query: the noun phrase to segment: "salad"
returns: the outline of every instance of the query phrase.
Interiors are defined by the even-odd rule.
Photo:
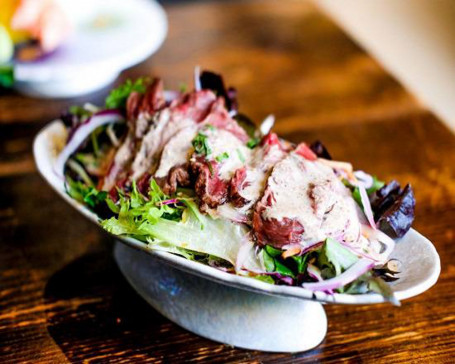
[[[160,79],[128,81],[111,92],[101,107],[89,104],[71,107],[61,118],[68,132],[66,145],[58,156],[55,171],[65,182],[67,193],[99,216],[101,226],[112,235],[132,237],[143,242],[151,249],[169,252],[223,271],[256,279],[272,284],[298,286],[313,291],[354,294],[377,292],[394,304],[398,304],[388,283],[396,279],[400,269],[398,261],[389,259],[397,240],[407,233],[413,223],[415,201],[411,185],[402,188],[396,180],[386,183],[363,171],[355,171],[350,163],[333,160],[326,147],[320,142],[295,144],[279,138],[272,130],[274,119],[271,115],[258,126],[238,110],[237,94],[235,88],[226,88],[222,77],[214,72],[195,70],[194,90],[166,91]]]

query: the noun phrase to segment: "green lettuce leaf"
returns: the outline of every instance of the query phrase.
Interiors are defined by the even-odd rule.
[[[385,185],[385,182],[380,180],[375,176],[373,176],[373,185],[369,188],[366,191],[368,195],[370,195],[375,192],[381,188]]]
[[[399,300],[395,297],[394,293],[389,284],[382,279],[371,272],[367,272],[356,280],[348,285],[344,291],[344,293],[351,294],[364,294],[370,292],[374,292],[380,294],[388,301],[396,306],[400,306]]]
[[[361,199],[359,188],[352,185],[347,180],[343,180],[343,182],[346,186],[350,188],[352,192],[352,196],[359,206],[363,209],[363,205]],[[373,183],[371,187],[367,189],[366,190],[368,196],[375,192],[381,188],[385,185],[385,182],[384,182],[380,180],[375,176],[373,176]]]
[[[160,203],[169,198],[160,189],[156,182],[152,180],[148,199],[141,195],[134,184],[129,197],[120,196],[119,204],[115,205],[119,208],[118,216],[102,221],[103,228],[114,235],[133,236],[148,243],[151,248],[156,247],[161,249],[165,246],[174,251],[186,250],[208,255],[225,260],[234,265],[244,237],[247,233],[247,229],[244,225],[233,224],[228,220],[216,219],[200,214],[196,204],[189,198],[181,198],[185,205],[174,207]]]
[[[92,208],[96,207],[105,201],[107,197],[107,192],[103,191],[99,191],[92,186],[88,186],[82,182],[73,180],[67,176],[67,182],[66,186],[67,192],[70,196],[78,201],[87,205]]]
[[[334,268],[333,276],[337,276],[357,262],[359,258],[354,254],[334,239],[330,238],[327,238],[320,252],[318,259],[319,266],[322,267]]]
[[[286,260],[281,258],[282,251],[273,247],[267,244],[262,251],[262,256],[264,263],[265,268],[267,272],[272,272],[279,273],[283,275],[295,278],[295,274],[292,269],[288,265]]]
[[[129,95],[134,91],[141,93],[144,93],[146,90],[147,78],[139,78],[133,82],[129,79],[123,84],[112,90],[107,97],[105,101],[105,106],[109,109],[124,108],[126,105],[126,101]]]

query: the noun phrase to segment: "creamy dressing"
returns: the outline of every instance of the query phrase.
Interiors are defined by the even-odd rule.
[[[137,179],[150,169],[154,163],[156,163],[154,156],[161,145],[161,135],[163,130],[170,120],[170,113],[168,109],[165,109],[154,116],[154,119],[143,139],[132,165],[132,172],[131,179],[133,180]]]
[[[247,200],[253,202],[253,203],[259,199],[265,187],[267,176],[266,172],[258,168],[254,169],[248,169],[244,183],[244,188],[239,191],[240,195]]]
[[[192,118],[180,113],[172,112],[172,116],[166,126],[162,133],[161,138],[162,146],[164,146],[175,134],[181,130],[192,126],[197,125],[196,121]]]
[[[207,136],[207,143],[211,151],[207,158],[209,160],[216,160],[217,157],[227,153],[228,157],[218,162],[220,164],[219,175],[222,180],[230,180],[237,169],[245,165],[251,158],[252,151],[243,144],[237,137],[228,131],[217,128],[211,128],[200,124],[187,127],[177,133],[168,141],[163,150],[159,167],[155,174],[156,177],[166,177],[172,167],[183,164],[189,160],[194,149],[192,145],[192,141],[197,135],[198,131]]]
[[[264,219],[276,219],[280,221],[284,218],[295,219],[302,225],[305,231],[302,235],[302,243],[321,241],[328,237],[333,237],[346,242],[356,242],[360,235],[360,224],[355,202],[349,191],[336,176],[332,169],[317,161],[309,161],[295,153],[291,153],[274,167],[273,171],[268,180],[268,186],[273,193],[274,201],[271,206],[266,208],[262,215]]]
[[[135,137],[138,139],[142,139],[142,138],[148,130],[149,124],[152,119],[152,117],[147,113],[141,112],[139,115],[135,124]]]
[[[215,209],[207,209],[207,213],[213,218],[216,219],[221,217],[238,223],[244,223],[248,221],[248,218],[245,211],[243,209],[239,209],[234,206],[230,202],[220,205]]]
[[[253,150],[252,157],[248,162],[246,173],[246,178],[244,184],[245,187],[238,193],[243,197],[251,202],[246,205],[250,208],[261,196],[265,188],[268,175],[275,164],[285,157],[286,153],[282,151],[279,145],[273,145],[266,151],[264,147],[258,147]]]
[[[180,113],[173,112],[167,108],[158,113],[143,139],[140,147],[132,166],[132,179],[137,179],[145,173],[148,172],[153,172],[158,163],[159,154],[173,136],[181,130],[195,125],[195,121],[191,118],[185,117]]]
[[[159,167],[155,174],[156,177],[166,177],[172,167],[186,163],[189,159],[193,151],[192,141],[197,134],[197,126],[189,127],[182,130],[169,140],[169,142],[165,146],[162,153]]]
[[[231,133],[222,129],[214,128],[213,130],[207,129],[203,132],[208,136],[208,144],[211,150],[211,153],[209,159],[216,159],[216,157],[220,156],[224,153],[228,153],[228,157],[220,162],[219,177],[224,180],[229,180],[232,178],[235,171],[245,165],[251,158],[252,151],[244,145],[244,143]]]

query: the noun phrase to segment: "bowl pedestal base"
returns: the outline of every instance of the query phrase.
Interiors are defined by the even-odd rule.
[[[327,333],[327,318],[322,305],[317,302],[261,294],[231,287],[202,278],[175,268],[142,251],[130,247],[120,242],[116,242],[114,254],[121,271],[129,282],[142,297],[161,314],[180,326],[196,334],[214,341],[241,348],[273,352],[299,352],[309,350],[321,343]]]

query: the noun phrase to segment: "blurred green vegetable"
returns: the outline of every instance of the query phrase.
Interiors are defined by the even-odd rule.
[[[0,24],[0,64],[3,64],[8,62],[12,59],[14,51],[14,47],[13,42],[8,32],[4,26]]]

